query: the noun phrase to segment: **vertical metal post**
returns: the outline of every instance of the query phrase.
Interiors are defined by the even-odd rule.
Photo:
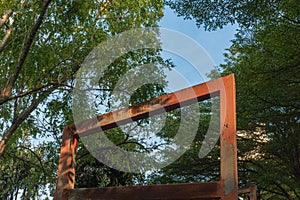
[[[236,129],[235,87],[234,76],[229,74],[228,76],[209,82],[209,91],[206,84],[195,86],[192,88],[198,88],[197,97],[199,101],[207,99],[209,94],[219,92],[220,96],[220,167],[220,182],[218,182],[218,190],[217,195],[223,200],[234,200],[238,198],[238,185],[237,162]],[[78,135],[74,124],[64,128],[58,171],[58,178],[54,200],[67,200],[68,194],[63,192],[65,191],[74,189],[75,179],[75,159],[78,142]],[[156,108],[158,104],[164,106],[170,110],[177,108],[179,102],[175,96],[181,94],[183,97],[190,88],[174,93],[162,96],[152,100],[153,104],[146,102],[143,106],[142,104],[137,107],[131,107],[132,111],[137,111],[134,116],[136,121],[138,119],[143,119],[147,117],[146,113],[153,108]],[[119,113],[119,117],[117,120],[110,117],[112,113],[108,113],[99,117],[105,118],[107,120],[101,120],[101,124],[96,123],[92,125],[90,119],[83,122],[92,133],[94,126],[100,126],[110,129],[118,121],[124,123],[126,122],[126,115],[122,115],[128,112],[127,108],[116,111],[114,113]],[[188,96],[184,102],[186,103],[191,100]],[[83,128],[83,132],[88,131]],[[146,105],[148,109],[143,108]],[[148,106],[152,104],[152,108]],[[222,190],[221,194],[218,192]]]
[[[78,137],[75,133],[75,125],[72,125],[64,127],[62,139],[62,145],[60,151],[60,157],[58,169],[58,178],[56,187],[56,191],[54,199],[57,200],[66,200],[67,198],[66,194],[64,194],[64,189],[74,189],[75,179],[75,170],[76,160],[75,160],[78,142]]]
[[[257,186],[255,185],[251,185],[253,186],[250,186],[246,188],[240,188],[238,191],[239,194],[243,194],[244,196],[246,193],[249,199],[250,200],[257,200],[258,198]]]
[[[221,165],[221,174],[220,181],[224,192],[222,200],[233,200],[238,198],[238,186],[237,163],[237,158],[236,135],[236,115],[235,86],[234,75],[230,75],[223,78],[224,88],[220,90],[220,125],[220,133],[221,131],[220,140],[220,146],[221,150],[220,153]]]
[[[250,185],[250,200],[257,200],[257,186],[256,185],[252,185],[251,187]]]

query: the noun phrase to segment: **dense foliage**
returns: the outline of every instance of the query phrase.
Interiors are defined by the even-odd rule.
[[[163,2],[158,0],[148,1],[141,0],[137,1],[104,1],[100,0],[90,1],[73,0],[69,1],[59,0],[36,0],[12,1],[0,0],[0,13],[1,17],[0,26],[0,103],[1,107],[0,114],[0,199],[15,199],[18,195],[25,199],[30,199],[39,196],[45,191],[49,191],[53,194],[55,183],[62,127],[73,122],[71,110],[71,93],[74,86],[74,77],[88,53],[102,41],[118,33],[135,28],[151,26],[155,26],[163,14]],[[139,52],[132,52],[119,59],[112,65],[99,83],[102,90],[102,99],[106,99],[116,83],[119,77],[129,69],[148,62],[156,63],[161,67],[166,67],[165,62],[160,58],[158,49]],[[102,167],[100,171],[113,179],[120,178],[119,182],[129,184],[133,181],[131,176]],[[144,87],[133,101],[138,101],[147,99],[161,91],[161,88]],[[78,161],[78,168],[87,174],[93,175],[88,169],[83,169],[87,164],[93,162],[92,158],[86,160],[87,156]],[[105,179],[97,180],[99,185],[110,185],[115,184],[115,180],[110,182]],[[85,155],[84,148],[80,148],[79,155]],[[83,181],[78,185],[85,185]],[[104,100],[103,105],[108,103]]]
[[[230,24],[236,24],[238,28],[235,38],[225,55],[226,59],[220,69],[224,75],[231,73],[236,74],[237,98],[239,183],[240,187],[254,184],[258,185],[262,199],[300,199],[300,100],[300,47],[300,5],[297,0],[279,1],[231,0],[233,1],[217,0],[162,1],[158,0],[118,1],[46,0],[40,1],[34,0],[12,1],[0,0],[0,85],[0,199],[15,199],[20,196],[24,199],[42,198],[42,194],[54,192],[62,126],[73,123],[71,108],[71,94],[74,87],[74,78],[84,59],[95,46],[106,39],[126,30],[139,27],[156,26],[163,13],[164,2],[186,19],[195,19],[197,25],[209,30],[216,30]],[[189,150],[172,165],[144,176],[120,172],[110,168],[94,159],[82,145],[80,145],[77,160],[76,187],[90,187],[158,183],[168,183],[202,181],[210,181],[218,179],[219,164],[218,143],[208,156],[199,159],[198,154],[211,117],[210,101],[198,104],[201,112],[198,133]],[[172,66],[171,62],[162,59],[159,50],[144,49],[131,52],[117,59],[108,67],[99,83],[99,103],[110,108],[112,91],[121,76],[134,67],[149,63],[156,63],[159,69]],[[139,141],[118,129],[113,129],[106,133],[112,141],[124,149],[138,151],[146,151],[160,148],[160,143],[147,144],[147,135]],[[164,127],[158,134],[161,143],[174,137],[180,123],[180,108],[169,114]],[[162,85],[145,85],[132,95],[130,100],[132,104],[163,94]],[[148,121],[141,120],[138,125],[147,125]],[[159,70],[155,76],[164,75]]]
[[[256,183],[261,191],[261,199],[300,199],[300,179],[299,175],[300,169],[300,95],[300,53],[299,49],[300,39],[300,4],[297,0],[283,1],[206,1],[199,0],[182,1],[168,1],[170,7],[176,10],[179,16],[183,16],[187,19],[195,19],[198,25],[210,30],[215,30],[229,24],[238,24],[236,36],[226,54],[226,61],[222,68],[224,74],[232,73],[236,74],[237,94],[237,116],[240,140],[239,141],[239,168],[240,186]]]

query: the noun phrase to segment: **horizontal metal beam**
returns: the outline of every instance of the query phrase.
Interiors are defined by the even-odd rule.
[[[139,200],[153,200],[164,199],[168,200],[199,199],[212,199],[221,198],[222,192],[219,182],[209,182],[207,183],[200,183],[178,184],[169,184],[138,186],[111,187],[101,188],[85,188],[65,190],[66,196],[68,196],[68,199],[77,200],[98,200],[102,199],[109,200],[118,200],[122,199]]]
[[[220,90],[224,90],[224,82],[232,77],[224,77],[204,83],[188,88],[184,89],[152,99],[148,101],[114,111],[98,116],[94,118],[79,122],[76,123],[76,127],[70,127],[77,131],[74,133],[82,137],[95,133],[106,130],[135,121],[142,119],[148,118],[150,116],[156,115],[195,103],[206,100],[219,95]],[[74,124],[70,126],[75,126]]]
[[[238,180],[237,171],[236,138],[235,97],[235,87],[233,74],[224,77],[159,97],[146,102],[118,110],[90,119],[65,127],[63,135],[63,139],[58,170],[58,179],[55,200],[62,200],[73,199],[71,200],[98,199],[212,199],[219,198],[223,200],[232,200],[237,199],[237,184]],[[83,137],[90,134],[116,127],[123,124],[145,118],[149,116],[165,112],[211,98],[218,95],[220,96],[220,166],[220,181],[218,182],[166,185],[131,186],[127,187],[95,188],[74,189],[75,177],[75,159],[78,140],[78,136]]]

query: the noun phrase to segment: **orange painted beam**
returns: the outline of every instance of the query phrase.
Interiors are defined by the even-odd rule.
[[[237,165],[237,155],[236,132],[236,99],[235,82],[233,74],[222,78],[223,80],[224,88],[220,90],[220,152],[220,162],[221,167],[220,169],[221,173],[220,180],[225,193],[221,200],[230,200],[237,199],[238,182]]]
[[[218,198],[222,197],[220,185],[218,182],[209,182],[207,183],[200,183],[178,184],[162,184],[156,185],[134,186],[115,187],[97,188],[82,188],[71,190],[67,190],[64,192],[68,195],[69,199],[76,200],[85,200],[89,199],[98,200],[102,199],[109,200],[120,200],[124,199],[133,200],[152,200],[163,199],[174,200],[195,199],[206,198],[204,199]]]
[[[238,194],[248,194],[249,200],[257,200],[258,193],[257,192],[257,187],[256,185],[252,185],[246,188],[241,188],[238,190]]]
[[[60,151],[60,156],[58,168],[58,177],[54,199],[57,200],[62,200],[69,199],[64,195],[63,191],[66,189],[72,189],[74,188],[75,180],[75,171],[76,159],[75,161],[78,142],[78,136],[74,134],[75,129],[72,129],[72,126],[65,126],[63,132],[62,139],[62,143]]]
[[[237,157],[236,137],[235,96],[235,84],[233,75],[229,75],[224,77],[201,84],[172,93],[164,95],[136,105],[118,110],[90,119],[65,127],[63,135],[63,139],[58,170],[58,177],[57,188],[55,196],[55,200],[66,200],[77,191],[77,196],[82,191],[92,191],[97,189],[74,189],[75,173],[75,159],[78,140],[78,136],[83,137],[87,135],[112,128],[141,119],[147,118],[148,116],[158,114],[178,108],[190,105],[194,103],[208,99],[220,95],[220,152],[221,162],[220,182],[217,183],[217,190],[210,195],[219,195],[222,200],[230,200],[237,199],[238,192]],[[163,195],[164,191],[174,191],[178,189],[176,185],[168,186],[160,185],[160,187],[165,188],[161,190],[163,200]],[[197,191],[186,192],[186,199],[193,195]],[[199,188],[192,184],[188,184],[193,188],[197,188],[201,194],[200,184]],[[147,188],[157,191],[159,187],[152,186]],[[214,183],[207,183],[206,186],[201,186],[205,188]],[[143,192],[139,192],[140,197],[145,196]],[[107,190],[101,188],[100,187],[99,192]],[[189,186],[185,186],[187,190]],[[143,191],[146,189],[138,189]],[[132,192],[134,192],[134,187]]]
[[[206,100],[219,95],[220,90],[224,90],[223,82],[225,82],[231,79],[232,75],[227,76],[229,77],[224,77],[181,90],[152,99],[148,101],[125,108],[107,113],[96,117],[92,119],[90,119],[76,123],[76,133],[81,137],[98,132],[101,130],[103,131],[109,129],[135,121],[140,119],[144,119],[152,115],[160,114],[169,111],[173,110],[177,108],[186,106],[202,101]]]

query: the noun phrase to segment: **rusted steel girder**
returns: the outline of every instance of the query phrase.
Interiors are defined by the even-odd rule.
[[[64,128],[63,137],[63,141],[60,154],[60,158],[58,170],[58,177],[55,200],[65,200],[78,195],[82,197],[78,199],[96,199],[98,194],[105,193],[109,195],[97,199],[118,199],[119,198],[113,198],[113,194],[106,191],[114,191],[114,195],[118,195],[133,194],[139,199],[174,199],[170,191],[175,191],[180,186],[182,186],[181,195],[187,199],[191,199],[196,197],[192,195],[198,194],[198,198],[220,198],[223,200],[232,200],[237,199],[238,191],[237,181],[238,183],[236,146],[235,89],[234,75],[230,75],[201,84],[172,93],[164,95],[136,105],[118,110],[99,116],[94,119],[90,119],[77,123]],[[152,186],[116,187],[108,189],[103,188],[95,189],[74,189],[75,175],[75,159],[78,140],[78,136],[83,137],[94,133],[116,127],[119,125],[146,118],[150,115],[158,114],[195,103],[195,97],[198,102],[214,97],[215,96],[220,96],[220,169],[220,181],[211,183],[196,183],[197,187],[193,184],[166,185]],[[207,190],[207,194],[202,193],[205,187],[211,187],[211,190]],[[151,198],[145,196],[145,190],[150,190],[148,195],[152,194]],[[188,189],[190,187],[194,189],[198,188],[198,193],[194,190]]]

